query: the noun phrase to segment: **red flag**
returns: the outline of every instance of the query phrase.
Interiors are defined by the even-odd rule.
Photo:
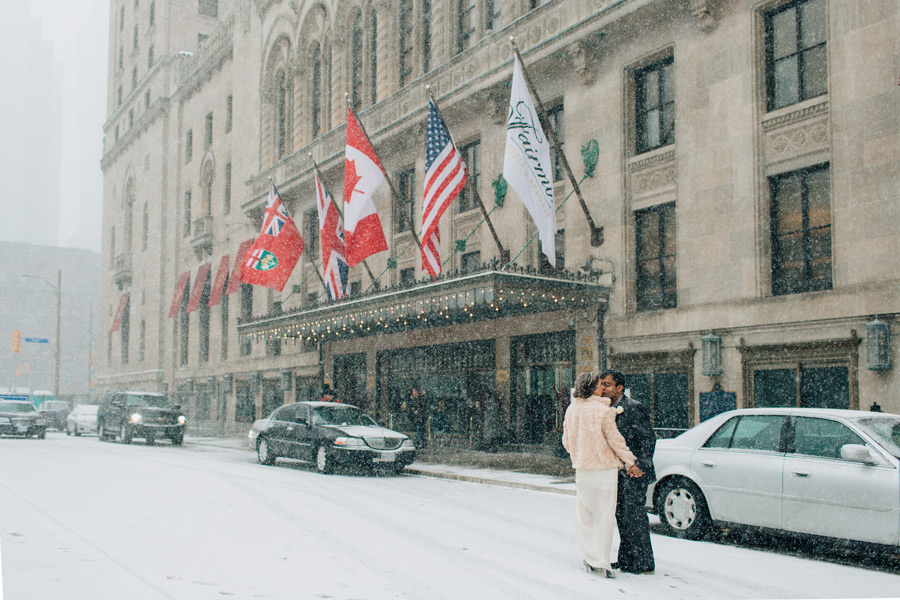
[[[345,249],[344,234],[342,221],[337,209],[316,170],[315,175],[315,182],[317,194],[317,205],[320,228],[320,236],[325,284],[329,297],[333,300],[338,300],[347,295],[348,268],[344,255]]]
[[[240,270],[240,280],[246,283],[268,287],[279,290],[283,289],[302,253],[304,244],[301,236],[282,201],[273,185],[270,191],[262,231],[245,256]]]
[[[380,220],[376,211],[372,196],[385,178],[384,170],[370,141],[358,123],[351,109],[348,109],[344,187],[344,224],[346,259],[349,266],[353,266],[370,256],[388,249]]]

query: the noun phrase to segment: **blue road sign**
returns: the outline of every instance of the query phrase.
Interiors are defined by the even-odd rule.
[[[29,396],[25,395],[0,394],[0,400],[7,401],[29,401]]]
[[[35,338],[28,337],[24,338],[25,342],[38,343],[49,343],[49,339],[47,338]]]

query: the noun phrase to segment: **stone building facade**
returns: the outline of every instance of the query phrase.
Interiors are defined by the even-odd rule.
[[[893,364],[900,284],[900,134],[897,44],[900,10],[895,4],[804,0],[527,0],[225,1],[113,0],[110,21],[109,118],[105,126],[104,252],[101,279],[101,383],[106,389],[141,388],[176,393],[195,425],[239,430],[284,401],[318,398],[325,382],[339,395],[403,429],[409,391],[416,386],[429,397],[433,433],[462,443],[493,438],[524,443],[545,443],[557,428],[576,372],[610,366],[625,371],[632,394],[648,403],[661,434],[674,433],[728,407],[803,405],[900,411],[900,384]],[[341,204],[347,104],[353,105],[396,189],[383,185],[375,197],[390,249],[351,269],[352,298],[336,304],[327,300],[314,269],[321,268],[316,229],[313,159]],[[529,215],[514,193],[499,194],[513,53],[518,46],[594,222],[603,228],[603,244],[593,246],[584,211],[559,159],[555,159],[557,269],[542,261]],[[440,222],[444,276],[433,281],[423,271],[415,239],[421,222],[426,106],[432,94],[465,159],[497,233],[498,246],[470,192],[455,203]],[[239,254],[258,233],[269,188],[276,184],[307,244],[285,291],[247,286],[234,277]],[[399,210],[411,211],[416,233],[405,226]]]

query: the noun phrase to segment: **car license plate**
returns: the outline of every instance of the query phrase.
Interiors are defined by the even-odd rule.
[[[380,462],[394,462],[395,458],[395,454],[388,452],[381,452],[373,461]]]

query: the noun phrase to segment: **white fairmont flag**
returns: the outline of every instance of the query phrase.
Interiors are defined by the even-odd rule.
[[[524,203],[538,229],[542,250],[551,265],[556,266],[555,236],[556,232],[555,204],[553,194],[552,167],[549,142],[545,136],[522,72],[522,67],[516,54],[510,97],[503,176]]]

